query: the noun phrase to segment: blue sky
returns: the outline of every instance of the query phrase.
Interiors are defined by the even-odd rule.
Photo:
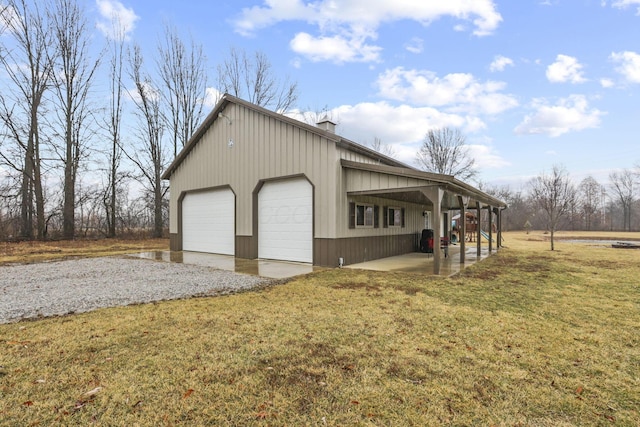
[[[210,82],[213,87],[216,65],[223,60],[231,46],[266,52],[278,74],[299,82],[299,110],[328,108],[339,125],[336,132],[359,143],[370,143],[377,137],[394,148],[398,159],[415,166],[415,154],[427,130],[444,126],[459,127],[465,135],[478,164],[482,182],[494,185],[508,184],[518,190],[527,180],[558,163],[565,166],[577,182],[590,174],[604,184],[611,169],[632,167],[640,162],[637,126],[640,120],[640,0],[510,0],[245,0],[189,1],[97,0],[89,7],[99,30],[114,11],[128,27],[129,38],[140,43],[148,56],[153,55],[165,22],[175,26],[183,37],[191,36],[204,46],[210,67]]]

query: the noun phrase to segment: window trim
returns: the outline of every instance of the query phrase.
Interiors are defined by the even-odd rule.
[[[402,208],[395,206],[388,207],[387,224],[388,228],[401,228],[403,223],[402,216]],[[398,217],[398,223],[396,223],[396,214]]]
[[[398,206],[390,206],[385,208],[384,224],[386,228],[401,228],[405,227],[405,209]]]
[[[376,219],[375,211],[375,207],[372,203],[367,203],[355,202],[355,228],[360,229],[366,229],[375,227],[375,217]],[[371,222],[370,224],[366,224],[367,214],[367,209],[370,208],[371,212],[370,216]],[[362,213],[362,219],[363,225],[359,224],[359,212],[361,207],[363,208]]]

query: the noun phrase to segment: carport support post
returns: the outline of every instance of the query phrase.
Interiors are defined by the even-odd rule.
[[[489,237],[488,242],[488,248],[489,254],[491,254],[493,249],[493,243],[492,245],[493,237],[492,229],[493,219],[492,221],[493,208],[489,205],[487,209],[488,211],[488,229],[489,227],[488,233]]]
[[[460,247],[460,262],[462,265],[465,261],[466,241],[466,209],[469,199],[468,197],[458,196],[458,201],[460,208],[460,218],[458,226],[459,241]]]
[[[496,245],[498,250],[502,247],[502,210],[499,208],[495,208],[495,212],[497,217],[497,241]]]
[[[482,204],[479,202],[477,202],[477,207],[476,228],[476,234],[477,254],[477,258],[479,262],[481,255],[481,237],[482,239],[481,230],[481,212]]]
[[[434,233],[433,240],[434,238],[434,251],[433,249],[434,262],[433,273],[437,275],[440,274],[441,258],[440,242],[441,232],[442,201],[444,190],[438,187],[428,187],[421,189],[422,194],[430,200],[433,206],[432,210],[433,218],[432,225]]]

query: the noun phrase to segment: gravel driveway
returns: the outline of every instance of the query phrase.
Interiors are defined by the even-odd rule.
[[[269,284],[272,280],[208,267],[155,261],[128,257],[103,257],[0,267],[0,323],[7,323],[25,319],[90,311],[99,308],[189,297],[193,296],[225,294]]]

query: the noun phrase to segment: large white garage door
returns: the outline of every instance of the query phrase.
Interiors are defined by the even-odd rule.
[[[309,263],[313,263],[313,208],[312,185],[306,180],[301,178],[265,183],[258,195],[259,210],[258,227],[258,252],[259,258],[293,261]]]
[[[183,250],[221,254],[235,255],[235,197],[230,188],[210,191],[200,192],[187,194],[182,201],[182,218]]]

